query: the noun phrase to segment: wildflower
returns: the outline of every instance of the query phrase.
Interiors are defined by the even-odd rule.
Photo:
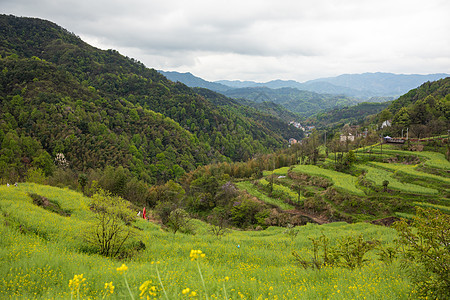
[[[113,294],[115,288],[112,283],[112,282],[109,283],[105,283],[104,289],[105,288],[107,294]]]
[[[191,250],[190,254],[190,258],[192,262],[193,261],[199,258],[204,258],[205,256],[205,254],[200,250]]]
[[[186,288],[182,290],[182,294],[185,295],[189,293],[190,291],[190,289],[188,288]]]
[[[104,287],[105,291],[104,295],[102,299],[103,299],[109,295],[112,295],[114,292],[115,287],[114,287],[112,282],[108,283],[105,283]]]
[[[197,295],[198,294],[194,291],[193,290],[189,296],[190,297],[196,297]]]
[[[79,274],[81,275],[74,275],[74,278],[70,280],[69,281],[69,287],[71,290],[71,296],[72,296],[76,293],[79,299],[79,292],[80,286],[85,280],[86,282],[86,278],[83,278],[83,274]]]
[[[141,292],[139,296],[142,299],[149,299],[150,297],[151,296],[156,297],[158,291],[156,286],[152,285],[152,281],[151,280],[147,280],[141,285],[139,289]]]
[[[72,292],[77,291],[79,290],[81,283],[85,281],[86,279],[87,278],[83,278],[83,274],[79,274],[81,275],[75,275],[73,279],[69,280],[69,288],[70,288]]]
[[[122,266],[118,268],[117,267],[117,272],[119,272],[119,274],[122,274],[128,270],[128,267],[124,264],[122,264]]]

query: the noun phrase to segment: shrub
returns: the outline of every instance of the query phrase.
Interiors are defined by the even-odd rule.
[[[444,213],[438,210],[417,208],[416,213],[412,220],[411,224],[404,220],[394,224],[394,228],[397,230],[400,237],[398,241],[402,249],[403,264],[409,271],[415,284],[418,295],[423,297],[443,299],[450,299],[450,215]]]
[[[170,230],[172,230],[174,234],[179,231],[183,233],[193,233],[193,229],[190,224],[191,218],[187,212],[183,209],[182,208],[178,208],[170,212],[168,219],[167,226],[168,226]]]
[[[117,196],[113,196],[103,190],[99,189],[97,193],[93,195],[92,199],[91,208],[95,214],[95,221],[93,227],[92,225],[85,231],[85,241],[97,248],[100,255],[115,257],[119,255],[121,250],[124,245],[132,236],[132,231],[130,226],[128,226],[134,219],[134,213],[129,209],[125,200]]]

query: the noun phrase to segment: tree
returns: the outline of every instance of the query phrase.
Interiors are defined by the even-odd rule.
[[[175,235],[177,231],[179,231],[185,233],[191,233],[193,230],[190,225],[191,218],[187,212],[183,209],[182,208],[178,208],[172,211],[171,210],[168,220],[167,226],[172,230]]]
[[[87,185],[88,179],[87,175],[84,173],[80,173],[82,174],[79,174],[78,178],[78,182],[81,187],[83,195],[85,192],[85,186]]]
[[[382,184],[383,186],[383,191],[386,192],[387,190],[388,184],[389,186],[389,181],[387,180],[383,180]]]
[[[130,226],[128,226],[134,219],[134,213],[129,209],[126,201],[120,197],[114,196],[107,192],[100,189],[92,197],[91,209],[95,212],[95,217],[94,224],[90,225],[86,231],[84,236],[86,241],[97,249],[99,254],[110,257],[114,257],[118,255],[125,244],[132,236],[132,230]]]
[[[408,268],[415,284],[418,295],[424,298],[441,299],[450,299],[450,215],[442,212],[438,210],[417,208],[416,213],[411,224],[403,220],[394,224],[394,227],[400,236],[398,242],[402,250],[404,266]]]

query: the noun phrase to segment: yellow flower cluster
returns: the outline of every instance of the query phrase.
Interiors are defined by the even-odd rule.
[[[122,266],[116,269],[119,274],[122,274],[128,270],[128,267],[124,264],[122,264]]]
[[[199,258],[204,258],[205,256],[205,254],[200,250],[191,250],[190,255],[190,260],[193,261]]]
[[[74,278],[70,280],[69,281],[69,288],[71,289],[72,293],[76,291],[77,293],[79,290],[80,286],[86,279],[87,278],[83,278],[83,274],[79,274],[81,275],[74,275]]]
[[[184,295],[188,295],[190,297],[196,297],[197,295],[198,294],[194,291],[192,291],[188,288],[186,288],[182,290],[182,294]]]
[[[147,280],[141,285],[139,289],[141,292],[139,296],[141,299],[145,299],[149,300],[151,296],[153,297],[157,297],[158,290],[156,286],[152,285],[152,281],[151,280]]]
[[[109,295],[113,294],[115,288],[112,283],[112,282],[108,283],[105,283],[105,286],[104,287],[106,291],[105,294],[111,294]]]

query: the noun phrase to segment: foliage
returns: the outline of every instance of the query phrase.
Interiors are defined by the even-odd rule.
[[[248,160],[256,153],[266,153],[285,146],[289,134],[302,138],[301,131],[274,117],[241,105],[230,99],[210,94],[200,95],[183,84],[171,82],[155,70],[146,68],[142,63],[124,56],[113,50],[102,51],[85,43],[78,37],[55,24],[43,20],[2,15],[0,19],[1,27],[0,66],[1,72],[0,111],[0,175],[4,178],[22,178],[30,165],[42,168],[47,176],[52,175],[53,162],[58,154],[58,166],[86,173],[92,169],[104,170],[107,166],[117,167],[122,166],[133,177],[146,183],[163,183],[170,179],[179,180],[184,173],[211,162]],[[61,154],[64,158],[64,165],[60,163]],[[31,147],[21,147],[22,143]]]
[[[3,266],[0,270],[0,298],[5,299],[17,298],[48,299],[70,299],[70,290],[67,283],[77,274],[83,274],[86,286],[80,289],[83,298],[101,298],[105,293],[105,283],[112,282],[115,287],[112,295],[107,297],[113,299],[130,298],[123,276],[115,270],[124,263],[128,266],[127,278],[130,289],[137,300],[140,293],[139,287],[148,280],[154,282],[149,286],[157,286],[159,297],[165,299],[158,277],[156,267],[160,268],[160,277],[169,299],[181,299],[194,291],[203,299],[203,288],[195,262],[190,261],[189,254],[191,249],[201,249],[206,255],[200,263],[209,299],[225,299],[224,286],[218,279],[229,277],[225,287],[228,299],[240,299],[241,295],[248,299],[267,298],[291,299],[295,298],[314,299],[330,298],[345,299],[357,298],[380,299],[387,296],[397,299],[418,298],[412,291],[409,279],[398,267],[397,261],[390,265],[386,265],[370,255],[371,262],[360,269],[353,270],[341,268],[325,267],[317,271],[295,267],[290,254],[293,249],[302,254],[308,254],[311,248],[308,237],[319,237],[322,233],[334,242],[345,236],[361,232],[365,239],[378,238],[390,245],[396,236],[394,229],[365,223],[350,224],[334,223],[322,225],[309,224],[297,227],[299,232],[293,243],[284,232],[285,228],[272,227],[259,231],[230,230],[225,239],[219,239],[207,233],[209,225],[201,222],[194,222],[197,235],[180,235],[174,238],[172,233],[162,230],[159,225],[138,218],[133,225],[139,228],[135,232],[147,247],[138,256],[122,261],[80,251],[83,244],[77,237],[77,233],[92,220],[92,212],[86,205],[91,199],[71,190],[25,183],[20,183],[17,188],[0,186],[0,256]],[[26,193],[33,191],[49,199],[56,199],[63,208],[73,210],[70,218],[47,212],[32,204]],[[25,228],[40,228],[40,235],[24,232]],[[181,293],[187,288],[191,289],[187,295]],[[45,236],[57,236],[47,240]]]
[[[176,208],[176,209],[170,212],[167,223],[168,228],[175,234],[179,231],[183,233],[193,233],[193,229],[190,225],[191,218],[187,212],[184,209],[180,208]]]
[[[410,136],[420,138],[427,136],[446,133],[448,129],[448,124],[450,116],[450,108],[449,104],[450,96],[450,77],[432,82],[427,82],[417,88],[410,91],[393,102],[388,108],[393,115],[393,131],[399,132],[405,128],[409,128]]]
[[[114,257],[119,255],[126,242],[131,239],[133,233],[129,225],[134,219],[134,213],[128,208],[128,204],[121,198],[117,196],[114,196],[102,190],[98,190],[98,192],[92,196],[91,208],[95,214],[95,224],[86,229],[85,235],[84,235],[86,242],[94,246],[100,255]]]
[[[363,195],[362,191],[356,187],[357,178],[348,174],[343,173],[311,165],[299,165],[293,168],[293,172],[298,172],[316,176],[322,176],[333,181],[334,185],[339,188],[341,188],[354,194]]]
[[[337,261],[336,264],[348,268],[352,269],[357,268],[361,268],[369,260],[364,258],[367,253],[372,250],[377,246],[379,242],[373,240],[365,241],[362,235],[355,236],[348,236],[341,239],[336,247],[332,251],[332,255],[335,256]]]
[[[417,208],[416,213],[410,225],[404,220],[395,224],[395,228],[400,236],[398,242],[402,249],[402,253],[405,264],[413,277],[417,292],[419,296],[437,299],[446,299],[450,297],[450,215],[443,213],[438,210]]]
[[[44,173],[42,169],[38,168],[30,168],[32,169],[28,169],[26,176],[26,181],[29,182],[37,183],[42,184],[46,181],[46,178]]]

